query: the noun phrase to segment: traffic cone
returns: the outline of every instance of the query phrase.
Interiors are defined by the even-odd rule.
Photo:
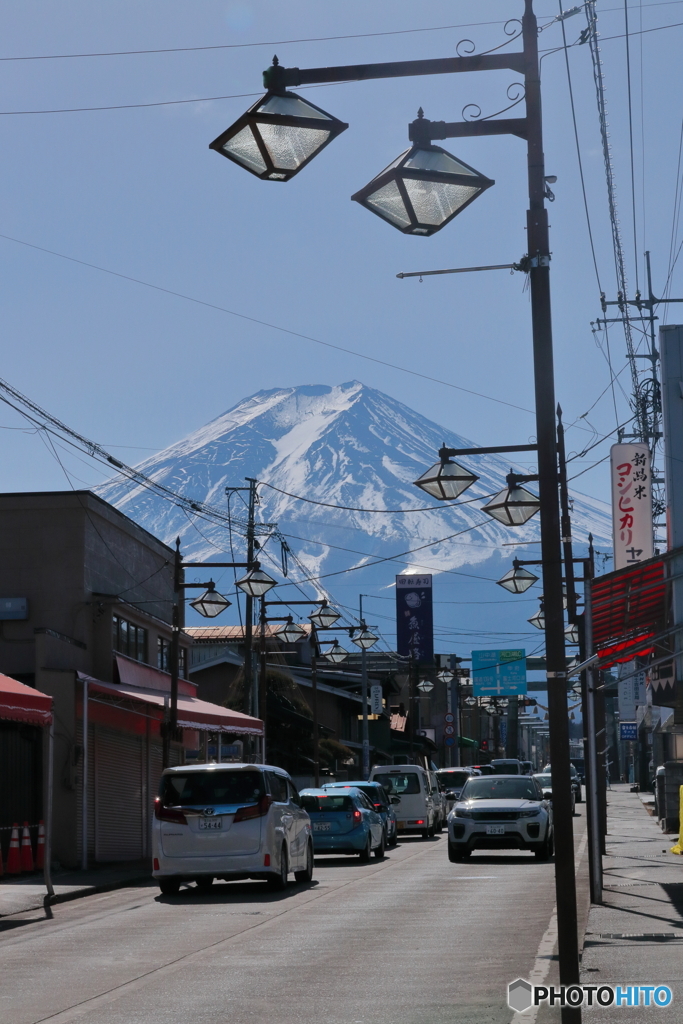
[[[21,863],[18,824],[14,822],[12,830],[8,855],[7,874],[18,874],[22,872]]]
[[[38,826],[38,830],[36,856],[36,869],[41,871],[44,867],[45,835],[44,822],[41,820]]]
[[[28,823],[25,820],[23,828],[20,852],[21,870],[24,872],[34,872],[34,864],[33,853]]]

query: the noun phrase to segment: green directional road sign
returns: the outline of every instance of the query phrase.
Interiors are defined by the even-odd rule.
[[[527,694],[526,667],[526,656],[523,648],[513,650],[488,650],[472,651],[472,673],[473,693],[474,697],[493,696],[512,696]]]

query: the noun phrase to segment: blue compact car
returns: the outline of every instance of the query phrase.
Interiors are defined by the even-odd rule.
[[[358,780],[345,782],[325,783],[322,788],[326,790],[334,790],[351,787],[357,788],[366,794],[375,809],[380,815],[384,824],[385,846],[393,846],[398,842],[397,820],[395,811],[387,792],[381,784],[376,782]]]
[[[372,854],[378,859],[384,858],[385,846],[384,823],[368,798],[359,788],[346,786],[333,789],[304,789],[300,794],[302,805],[310,816],[314,849],[315,854],[329,853],[358,854],[362,861],[369,861]]]

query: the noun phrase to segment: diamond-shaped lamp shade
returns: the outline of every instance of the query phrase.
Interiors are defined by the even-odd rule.
[[[527,620],[531,625],[540,630],[545,630],[545,616],[543,607],[542,605],[538,612],[533,616]]]
[[[570,644],[579,644],[579,632],[577,624],[570,624],[565,627],[564,636],[565,634],[565,641]]]
[[[464,703],[470,707],[475,706],[477,702],[477,698],[473,696],[469,696],[464,699]]]
[[[380,639],[373,633],[366,628],[363,628],[358,634],[352,637],[352,642],[362,649],[368,649],[373,646]]]
[[[247,573],[243,578],[237,581],[236,585],[248,595],[254,598],[260,598],[276,585],[276,581],[265,572],[259,568],[254,568]]]
[[[335,664],[343,662],[348,656],[348,652],[343,649],[337,642],[335,642],[321,652],[327,660]]]
[[[415,145],[403,153],[369,183],[350,197],[404,233],[416,235],[429,236],[442,228],[494,182],[440,147],[431,145]]]
[[[540,502],[538,497],[530,492],[525,487],[513,484],[507,486],[490,500],[482,509],[505,526],[513,527],[522,525],[540,510]]]
[[[446,460],[435,464],[415,481],[414,485],[419,487],[431,496],[440,500],[446,501],[455,499],[480,478],[454,461]]]
[[[294,643],[306,636],[306,631],[299,625],[295,623],[290,619],[277,634],[277,637],[287,643]]]
[[[210,147],[263,180],[287,181],[297,173],[335,137],[349,126],[312,103],[291,92],[278,93],[269,91],[232,125],[211,143]]]
[[[226,598],[215,590],[214,582],[210,580],[207,590],[197,598],[190,602],[190,606],[200,613],[204,617],[211,618],[215,617],[230,606],[231,602]]]
[[[424,693],[429,693],[434,687],[434,683],[428,679],[424,679],[417,683],[417,688]]]
[[[328,628],[334,624],[340,617],[339,613],[324,603],[318,611],[311,613],[308,617],[314,625],[320,628]]]
[[[508,572],[496,583],[513,594],[519,594],[523,593],[531,587],[539,578],[535,575],[521,566],[516,566]]]
[[[437,673],[437,677],[441,682],[448,683],[452,681],[454,677],[454,673],[448,669],[442,669]]]

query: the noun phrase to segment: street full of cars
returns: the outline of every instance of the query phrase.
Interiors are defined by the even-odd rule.
[[[164,895],[176,894],[182,883],[193,882],[207,891],[215,880],[260,879],[276,890],[285,888],[292,874],[297,882],[307,883],[313,879],[314,855],[326,853],[356,855],[363,861],[383,858],[387,848],[393,846],[401,835],[435,836],[447,823],[449,860],[460,861],[479,849],[516,849],[532,851],[538,859],[547,860],[553,853],[552,781],[549,774],[501,774],[497,764],[489,775],[476,768],[442,769],[435,772],[415,764],[374,766],[369,781],[330,782],[298,792],[287,772],[273,765],[233,764],[183,765],[164,770],[155,804],[153,828],[153,875]]]

